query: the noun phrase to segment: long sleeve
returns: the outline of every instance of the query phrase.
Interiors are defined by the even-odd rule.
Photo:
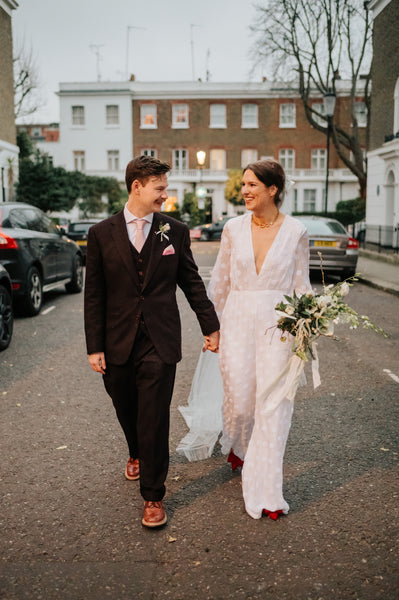
[[[305,230],[299,239],[296,254],[296,260],[294,270],[294,290],[298,296],[312,290],[309,277],[309,241],[308,234]]]
[[[220,247],[216,262],[213,269],[209,286],[208,293],[210,298],[214,304],[217,313],[220,319],[231,287],[230,277],[231,263],[231,240],[228,225],[226,225],[223,230]]]

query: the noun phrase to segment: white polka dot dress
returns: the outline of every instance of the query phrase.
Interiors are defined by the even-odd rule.
[[[309,245],[307,232],[302,224],[291,216],[286,216],[266,257],[259,274],[256,273],[251,232],[251,215],[247,214],[228,221],[223,230],[221,245],[209,287],[209,294],[221,319],[221,335],[219,361],[224,390],[222,450],[227,454],[232,447],[235,454],[244,461],[242,476],[243,494],[247,513],[254,518],[261,518],[263,510],[288,512],[289,507],[283,496],[282,489],[283,456],[291,423],[292,403],[287,399],[282,401],[270,415],[264,415],[256,402],[256,391],[264,388],[280,374],[292,355],[292,343],[280,341],[280,332],[273,327],[278,321],[274,306],[284,298],[284,294],[301,294],[311,289],[309,278]]]

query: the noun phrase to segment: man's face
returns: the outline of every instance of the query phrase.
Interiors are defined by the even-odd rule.
[[[132,185],[134,189],[134,201],[136,206],[145,214],[161,211],[163,203],[167,200],[168,196],[166,190],[168,183],[166,174],[163,174],[158,177],[151,176],[144,185],[137,180],[134,181]]]

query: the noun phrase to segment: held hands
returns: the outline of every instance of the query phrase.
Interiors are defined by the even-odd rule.
[[[100,352],[98,353],[90,354],[88,357],[91,368],[96,372],[100,373],[105,374],[106,364],[104,352]]]
[[[202,350],[204,353],[206,350],[210,350],[211,352],[218,353],[219,351],[219,344],[220,332],[216,331],[207,336],[204,337],[204,344]]]

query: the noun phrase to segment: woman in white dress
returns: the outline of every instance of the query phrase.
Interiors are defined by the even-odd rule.
[[[292,355],[292,340],[281,341],[279,332],[275,327],[278,317],[275,311],[276,304],[295,291],[298,295],[311,290],[309,279],[309,245],[307,232],[299,221],[278,211],[284,194],[285,176],[280,164],[271,160],[262,160],[249,165],[243,171],[242,192],[246,207],[251,213],[229,220],[224,227],[220,249],[210,282],[209,294],[221,319],[221,331],[219,361],[224,390],[222,451],[229,454],[233,469],[242,466],[242,485],[246,511],[253,518],[260,518],[263,513],[274,519],[290,509],[282,494],[284,452],[291,423],[293,405],[289,398],[275,399],[285,382],[283,377],[267,398],[260,400],[260,393],[282,373]]]

